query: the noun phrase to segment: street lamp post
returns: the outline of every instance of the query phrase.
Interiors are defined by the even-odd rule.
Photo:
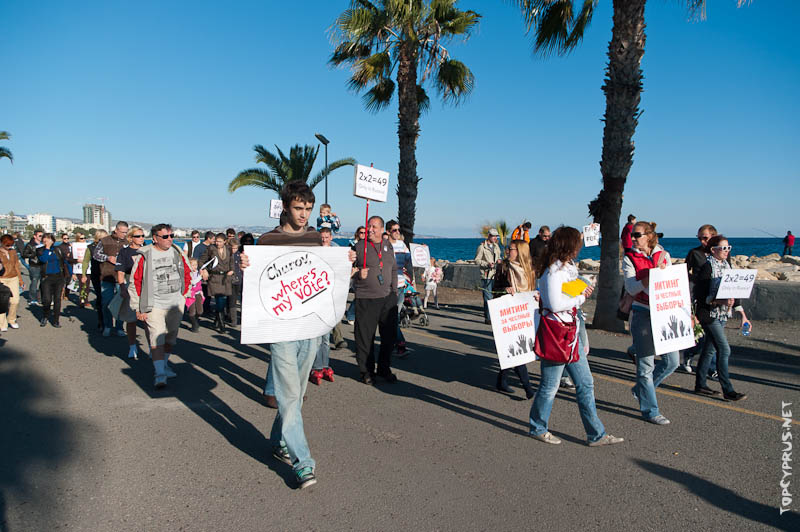
[[[325,148],[325,203],[328,204],[328,148],[329,140],[323,135],[319,133],[316,133],[315,136],[320,142],[324,144]]]

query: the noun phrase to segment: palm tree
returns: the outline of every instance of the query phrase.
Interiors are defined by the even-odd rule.
[[[601,264],[598,283],[597,304],[592,327],[619,332],[624,332],[624,323],[616,317],[622,280],[619,270],[620,252],[619,239],[620,231],[619,222],[625,183],[633,161],[634,145],[633,138],[640,114],[639,105],[643,85],[641,65],[645,44],[645,0],[613,0],[613,27],[608,49],[608,63],[603,91],[606,97],[602,151],[600,166],[603,186],[597,197],[589,203],[589,213],[601,229]],[[556,53],[562,55],[567,54],[578,45],[590,23],[598,0],[583,0],[579,11],[575,8],[576,0],[516,0],[528,29],[533,32],[533,51],[543,54]],[[705,18],[705,0],[685,0],[690,13]],[[740,7],[746,0],[737,0]]]
[[[345,158],[333,162],[321,170],[309,182],[309,177],[319,151],[319,147],[295,145],[290,148],[289,158],[276,146],[277,156],[260,145],[255,145],[253,149],[256,153],[255,161],[266,165],[268,169],[254,168],[240,172],[228,185],[228,191],[232,193],[241,187],[250,186],[280,192],[284,184],[293,180],[301,180],[307,183],[312,189],[325,179],[325,174],[344,166],[354,166],[356,162],[354,158]]]
[[[456,8],[457,0],[351,0],[350,7],[339,16],[332,27],[333,40],[338,43],[329,61],[334,66],[350,65],[353,74],[349,82],[350,88],[357,92],[364,90],[363,102],[368,111],[376,112],[389,106],[395,91],[395,83],[391,77],[396,76],[398,95],[398,133],[400,157],[398,171],[398,220],[406,242],[413,242],[419,178],[417,174],[416,145],[420,130],[419,121],[420,112],[429,108],[429,99],[423,86],[428,80],[446,103],[458,104],[474,87],[474,75],[462,62],[452,59],[444,44],[453,37],[461,36],[466,40],[479,21],[480,15],[472,11],[463,11]]]
[[[11,151],[4,147],[0,147],[0,158],[7,157],[13,165],[13,155]],[[11,135],[6,131],[0,131],[0,140],[5,140],[10,139]]]

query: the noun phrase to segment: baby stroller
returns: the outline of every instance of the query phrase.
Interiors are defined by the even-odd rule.
[[[418,325],[424,327],[430,324],[429,318],[422,306],[419,292],[413,289],[410,284],[407,284],[404,294],[403,304],[401,307],[399,315],[399,322],[400,326],[406,328],[411,326],[414,319],[418,319]]]

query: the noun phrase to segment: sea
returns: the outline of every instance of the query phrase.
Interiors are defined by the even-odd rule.
[[[432,258],[439,260],[446,260],[452,262],[459,260],[470,260],[474,259],[477,247],[484,240],[480,238],[421,238],[415,239],[415,243],[428,244]],[[774,253],[782,253],[783,245],[780,238],[738,238],[730,237],[729,242],[732,247],[731,255],[762,256]],[[696,238],[662,238],[659,243],[675,258],[685,258],[689,251],[700,244]],[[582,247],[578,259],[600,259],[600,246]],[[347,245],[349,239],[335,238],[336,242],[341,245]]]
[[[416,243],[428,245],[432,257],[438,260],[445,260],[452,262],[459,260],[473,260],[478,246],[482,242],[483,238],[420,238],[415,240]],[[732,247],[731,255],[764,256],[773,253],[781,253],[783,249],[782,239],[778,238],[762,238],[758,237],[742,238],[730,237],[729,242]],[[662,238],[659,243],[675,258],[684,258],[692,248],[700,244],[696,238]],[[589,259],[600,260],[600,246],[582,247],[578,259]],[[349,245],[350,238],[335,238],[334,241],[341,246]],[[180,240],[175,242],[181,244]],[[149,239],[146,243],[150,243]]]

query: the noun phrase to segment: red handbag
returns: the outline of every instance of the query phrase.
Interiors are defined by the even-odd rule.
[[[571,323],[563,321],[554,313],[548,309],[541,309],[541,317],[535,338],[534,351],[538,357],[550,362],[563,364],[575,362],[579,359],[577,329],[577,308],[572,308],[571,313],[573,319]]]

